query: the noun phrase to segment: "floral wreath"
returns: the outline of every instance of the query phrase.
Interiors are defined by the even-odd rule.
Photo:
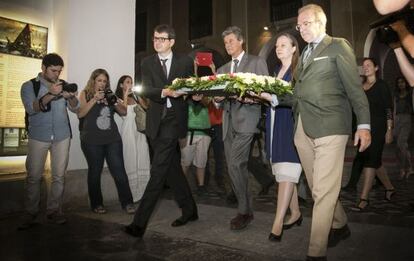
[[[180,78],[176,78],[169,87],[170,89],[175,90],[196,92],[200,91],[200,92],[212,90],[222,90],[226,93],[231,94],[237,94],[240,98],[251,92],[258,94],[265,92],[279,96],[287,94],[293,94],[293,89],[291,84],[283,80],[277,79],[275,77],[258,75],[251,73],[234,73],[232,74],[220,74],[200,77]]]

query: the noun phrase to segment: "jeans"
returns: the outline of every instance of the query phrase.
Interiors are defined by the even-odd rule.
[[[101,189],[101,175],[104,164],[104,160],[106,160],[110,173],[114,180],[117,190],[119,199],[123,208],[125,208],[127,204],[132,204],[133,200],[129,185],[128,179],[124,165],[122,140],[120,140],[112,143],[100,145],[88,144],[82,141],[81,142],[81,148],[84,154],[88,164],[88,190],[91,208],[93,209],[104,204]]]
[[[51,173],[51,178],[52,178],[50,190],[47,201],[47,214],[50,214],[54,212],[60,212],[61,208],[64,188],[64,177],[68,163],[70,141],[70,137],[58,142],[45,142],[29,139],[28,148],[28,152],[26,160],[26,164],[27,174],[25,192],[25,209],[29,214],[36,215],[39,211],[41,180],[43,175],[45,163],[48,151],[50,151]]]

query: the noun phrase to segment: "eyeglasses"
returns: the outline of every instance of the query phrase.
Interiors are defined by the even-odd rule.
[[[163,37],[153,37],[152,40],[154,42],[159,42],[163,43],[167,40],[171,40],[171,38]]]
[[[300,31],[301,27],[303,29],[309,27],[310,25],[311,24],[315,22],[316,21],[306,21],[301,24],[297,24],[295,28],[296,28],[297,31]]]

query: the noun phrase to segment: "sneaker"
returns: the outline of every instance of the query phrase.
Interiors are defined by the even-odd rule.
[[[67,221],[67,220],[63,214],[57,212],[53,212],[53,213],[47,215],[47,219],[48,223],[56,224],[61,225],[66,223]]]
[[[134,205],[133,204],[129,204],[125,206],[124,209],[125,210],[127,214],[134,214],[136,210]]]
[[[20,230],[26,230],[30,228],[31,228],[39,223],[37,219],[37,215],[27,214],[26,214],[23,219],[23,221],[21,225],[19,225],[17,229]]]

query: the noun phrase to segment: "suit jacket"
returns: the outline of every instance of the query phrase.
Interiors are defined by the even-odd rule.
[[[159,133],[162,120],[163,111],[165,110],[167,99],[161,97],[162,89],[171,84],[174,79],[177,78],[190,77],[193,73],[193,63],[190,57],[182,55],[178,55],[174,53],[173,56],[170,71],[167,79],[162,69],[162,66],[157,54],[152,55],[144,58],[141,64],[143,91],[143,95],[150,100],[147,112],[146,125],[146,135],[153,139],[156,138]],[[178,125],[178,137],[181,138],[185,137],[187,132],[187,120],[188,116],[187,105],[182,96],[178,98],[169,98],[175,113],[175,117]],[[170,130],[173,132],[177,130]]]
[[[261,106],[258,104],[246,104],[233,100],[225,100],[223,107],[223,139],[225,139],[229,126],[230,119],[234,130],[240,133],[255,133],[259,131],[257,127],[259,121],[261,110]],[[269,75],[266,62],[263,58],[245,53],[242,58],[239,64],[236,72],[247,72],[254,73],[258,75]],[[218,69],[217,73],[230,73],[232,60]]]
[[[307,135],[312,138],[318,138],[331,135],[346,135],[351,134],[352,116],[351,105],[356,115],[358,124],[369,124],[370,120],[369,107],[367,99],[361,86],[361,80],[358,73],[355,56],[350,45],[345,39],[339,38],[333,38],[327,35],[323,39],[313,51],[305,64],[302,61],[303,52],[296,71],[294,74],[294,101],[293,108],[296,121],[296,125],[299,114],[300,114],[304,130]]]

